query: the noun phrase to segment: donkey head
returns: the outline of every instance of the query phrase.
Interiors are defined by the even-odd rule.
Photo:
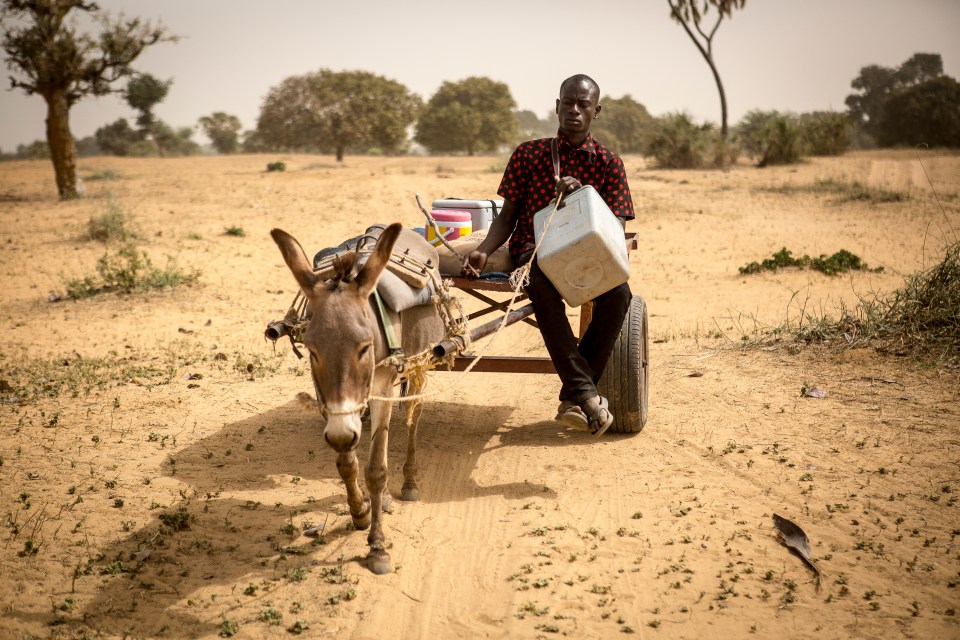
[[[310,355],[311,372],[315,387],[328,414],[323,436],[333,449],[342,453],[354,449],[359,442],[361,431],[361,413],[371,393],[378,343],[382,344],[378,321],[370,309],[369,299],[387,263],[402,226],[396,222],[383,232],[372,254],[364,265],[358,269],[357,254],[347,253],[337,262],[335,278],[324,282],[315,274],[302,247],[294,237],[279,229],[272,229],[271,234],[310,305],[312,316],[302,336],[303,343]]]

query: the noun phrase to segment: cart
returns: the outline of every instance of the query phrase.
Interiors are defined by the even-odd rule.
[[[646,305],[641,296],[634,294],[620,333],[598,386],[598,392],[608,399],[610,410],[615,420],[609,431],[623,434],[640,432],[646,423],[648,412],[648,319]],[[533,308],[525,293],[517,294],[516,303],[527,303],[510,311],[504,319],[510,299],[498,300],[487,294],[495,293],[514,294],[511,285],[503,280],[470,279],[457,276],[449,278],[454,287],[488,305],[468,315],[468,320],[472,321],[490,314],[499,314],[495,319],[470,329],[470,343],[492,334],[500,328],[521,321],[536,327]],[[482,356],[470,370],[479,372],[555,374],[556,370],[549,357]],[[459,355],[465,345],[454,339],[445,341],[435,347],[434,356],[440,359],[456,353],[452,370],[463,371],[475,358],[468,355]],[[579,334],[582,338],[591,319],[592,303],[581,306]],[[628,253],[637,247],[636,233],[628,232],[624,236]]]
[[[634,295],[607,365],[598,385],[598,393],[607,398],[614,422],[609,431],[625,434],[641,432],[646,422],[648,413],[648,329],[646,304],[640,296]],[[518,293],[515,302],[524,305],[508,311],[510,297],[498,300],[487,294],[513,294],[513,288],[506,280],[471,279],[455,276],[443,276],[456,288],[488,305],[466,316],[469,322],[490,314],[500,314],[495,318],[472,328],[469,335],[470,344],[493,334],[499,329],[521,321],[537,327],[532,304],[525,293]],[[555,374],[556,370],[549,357],[481,356],[470,371],[512,373]],[[299,293],[283,320],[269,322],[264,336],[275,342],[283,336],[289,336],[295,355],[302,356],[297,349],[298,333],[295,328],[307,320],[305,300]],[[464,371],[476,357],[462,354],[467,346],[461,336],[443,341],[434,347],[433,354],[436,361],[453,359],[452,371]],[[579,336],[583,336],[591,318],[592,302],[581,306]],[[624,235],[628,253],[637,247],[636,233],[629,232]]]

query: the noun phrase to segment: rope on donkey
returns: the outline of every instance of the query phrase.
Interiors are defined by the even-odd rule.
[[[364,409],[369,401],[394,402],[406,402],[407,425],[411,424],[413,414],[424,399],[444,393],[458,385],[464,376],[471,371],[496,341],[497,337],[507,325],[508,316],[513,310],[520,292],[528,285],[531,266],[539,248],[536,244],[529,260],[509,276],[512,293],[500,324],[456,379],[450,383],[432,391],[425,391],[429,371],[443,365],[451,369],[457,355],[453,353],[438,361],[433,355],[432,347],[413,355],[398,356],[390,355],[375,364],[375,368],[386,365],[394,366],[403,371],[402,380],[406,381],[409,393],[402,396],[388,396],[368,395],[359,410]],[[451,285],[437,276],[432,269],[427,269],[434,286],[435,294],[432,299],[446,328],[445,339],[457,338],[464,343],[464,349],[469,348],[470,344],[468,321],[459,298],[450,294]],[[306,298],[299,292],[281,322],[286,327],[296,356],[302,357],[295,345],[309,321],[306,315]],[[328,414],[344,414],[355,413],[359,408],[348,409],[332,412],[326,409],[319,400],[312,398],[307,392],[299,392],[296,397],[305,407]],[[563,198],[563,194],[559,194],[545,223],[544,234],[550,226]],[[418,205],[431,222],[433,217],[426,214],[418,193],[416,198]],[[466,265],[465,259],[448,244],[450,250]],[[439,238],[443,241],[443,236],[435,229]],[[555,174],[555,180],[559,181],[559,176]]]
[[[531,257],[526,263],[512,273],[509,280],[513,291],[500,324],[480,350],[472,356],[472,360],[452,382],[437,390],[396,397],[370,396],[370,400],[393,402],[410,402],[407,407],[408,419],[412,409],[424,399],[440,394],[458,385],[464,376],[472,370],[495,341],[497,336],[507,325],[507,320],[521,291],[529,284],[529,275],[532,263],[540,246],[535,244]],[[441,362],[434,361],[431,349],[405,358],[405,372],[407,376],[414,375],[418,376],[420,390],[426,387],[426,372],[442,364],[452,365],[456,354],[450,354]],[[448,329],[447,337],[460,336],[464,339],[465,347],[469,347],[469,334],[467,330],[467,321],[458,298],[449,295],[449,288],[445,282],[440,282],[437,291],[443,291],[446,300],[453,301],[459,312],[459,320],[456,325],[456,331],[452,333],[450,321],[445,317]],[[550,226],[562,200],[562,193],[557,198],[544,226],[544,234]],[[445,305],[437,301],[442,317]],[[555,179],[559,182],[559,177],[555,175]]]

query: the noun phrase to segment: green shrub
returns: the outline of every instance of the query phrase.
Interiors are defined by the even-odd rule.
[[[853,137],[853,128],[846,114],[835,112],[821,111],[801,114],[799,121],[805,154],[815,156],[834,156],[841,155],[850,147]]]
[[[884,267],[872,269],[858,256],[846,250],[842,249],[830,256],[823,254],[816,258],[805,255],[799,258],[794,257],[791,251],[784,247],[770,258],[759,263],[755,261],[739,268],[740,274],[749,274],[758,273],[764,270],[776,271],[781,268],[793,267],[814,269],[830,276],[853,270],[880,272]]]
[[[661,168],[698,168],[708,165],[713,159],[713,128],[711,124],[696,125],[689,114],[677,112],[657,118],[647,146],[647,154],[655,158],[657,166]]]
[[[229,236],[240,237],[245,237],[245,232],[243,228],[238,226],[232,226],[225,229],[225,234]]]
[[[803,141],[797,117],[791,114],[777,112],[753,110],[747,113],[737,126],[738,136],[745,149],[757,158],[757,166],[762,167],[778,164],[791,164],[799,161],[801,157]]]
[[[88,277],[68,280],[65,284],[67,297],[75,299],[87,298],[101,293],[122,291],[127,292],[143,291],[155,288],[171,287],[183,284],[192,284],[198,280],[200,272],[184,273],[171,263],[164,269],[155,268],[146,252],[140,250],[131,242],[127,242],[114,253],[107,253],[99,259],[96,269],[99,277]]]
[[[285,163],[281,161],[273,162],[267,165],[267,172],[281,172],[285,171],[286,167]]]

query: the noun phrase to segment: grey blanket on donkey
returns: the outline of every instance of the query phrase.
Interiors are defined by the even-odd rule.
[[[424,286],[413,286],[394,273],[389,266],[384,270],[377,285],[377,290],[387,307],[397,312],[416,306],[430,302],[435,292],[434,278],[426,277]],[[405,256],[427,266],[439,280],[439,258],[437,249],[418,233],[409,229],[403,229],[400,234],[392,252],[394,257]],[[330,257],[349,251],[360,251],[360,264],[365,263],[376,241],[383,232],[385,225],[373,225],[362,235],[347,240],[335,247],[326,248],[315,254],[313,266],[316,271]]]

